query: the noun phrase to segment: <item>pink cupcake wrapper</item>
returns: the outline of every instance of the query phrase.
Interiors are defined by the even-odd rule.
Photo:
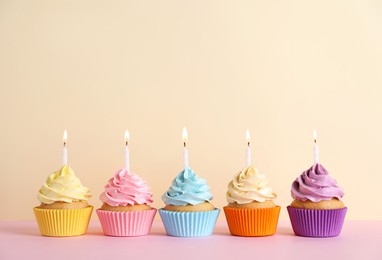
[[[295,208],[288,206],[287,208],[290,219],[294,233],[299,236],[312,237],[331,237],[338,236],[341,232],[345,217],[348,208],[326,210],[304,209],[299,208]]]
[[[137,211],[120,212],[116,211],[107,211],[98,209],[97,212],[104,234],[108,236],[138,236],[147,235],[150,231],[155,215],[157,211],[156,209]]]

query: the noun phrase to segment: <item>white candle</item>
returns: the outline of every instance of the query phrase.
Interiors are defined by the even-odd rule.
[[[63,165],[67,165],[68,154],[66,153],[68,153],[66,145],[67,139],[67,130],[65,130],[63,136],[63,148],[62,159]]]
[[[129,149],[128,144],[130,136],[128,130],[126,130],[124,135],[125,145],[125,168],[129,173],[130,171],[130,166],[129,153]]]
[[[314,155],[314,164],[320,163],[319,162],[319,150],[317,142],[317,133],[315,129],[313,132],[314,147],[313,151]]]
[[[250,139],[250,134],[248,129],[246,132],[247,147],[246,150],[246,167],[249,167],[251,164],[251,156]]]
[[[182,138],[184,146],[184,167],[185,169],[189,167],[189,161],[187,145],[188,137],[187,129],[184,126],[182,133]]]

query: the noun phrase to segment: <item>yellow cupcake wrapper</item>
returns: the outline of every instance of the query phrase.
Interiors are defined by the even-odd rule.
[[[86,233],[90,219],[93,209],[92,205],[81,209],[43,209],[36,207],[34,209],[35,216],[42,236],[52,236],[56,237],[65,236],[77,236]]]

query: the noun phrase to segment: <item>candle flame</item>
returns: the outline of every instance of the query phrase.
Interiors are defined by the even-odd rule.
[[[313,139],[315,143],[317,140],[318,134],[317,136],[317,132],[314,128],[313,135]]]
[[[125,142],[127,143],[129,141],[130,137],[129,131],[127,130],[125,130],[124,137]]]
[[[182,133],[182,139],[185,144],[188,140],[188,133],[186,127],[184,127]]]
[[[63,135],[63,142],[66,143],[67,141],[67,137],[68,139],[67,135],[68,137],[67,131],[65,128]]]
[[[246,139],[249,144],[251,140],[249,139],[251,139],[249,130],[247,128],[246,133]]]

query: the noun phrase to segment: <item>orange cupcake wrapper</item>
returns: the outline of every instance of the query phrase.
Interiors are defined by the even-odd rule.
[[[60,237],[63,236],[77,236],[86,233],[93,209],[92,205],[87,207],[82,209],[41,209],[37,207],[34,208],[34,211],[41,235],[46,236]]]
[[[241,209],[226,207],[223,208],[224,210],[230,232],[232,235],[241,236],[269,236],[275,234],[277,227],[280,210],[280,205],[275,207],[269,208]]]

